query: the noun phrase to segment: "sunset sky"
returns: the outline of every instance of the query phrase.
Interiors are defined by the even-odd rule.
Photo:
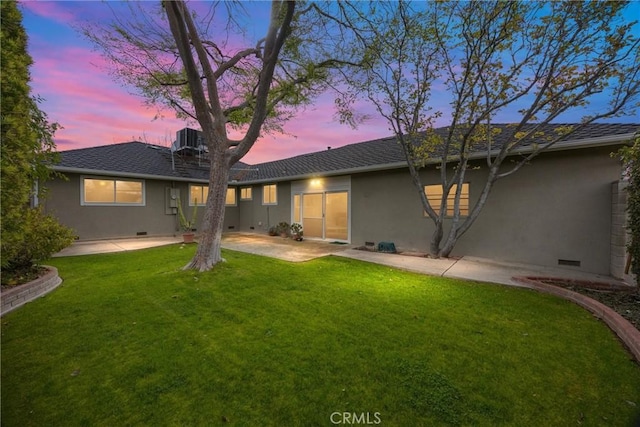
[[[117,8],[119,4],[90,1],[22,1],[19,6],[23,14],[23,24],[29,38],[29,52],[34,62],[31,68],[32,93],[39,95],[45,100],[40,106],[49,116],[50,120],[60,123],[64,128],[56,133],[56,142],[59,151],[137,140],[168,146],[175,138],[175,132],[186,126],[186,122],[176,119],[172,110],[161,111],[162,117],[155,120],[158,110],[145,106],[143,98],[134,94],[134,89],[124,87],[115,81],[106,69],[104,60],[80,34],[76,29],[84,22],[101,22],[112,17],[112,8]],[[361,110],[375,118],[362,124],[355,130],[338,122],[334,117],[334,96],[327,93],[285,125],[287,135],[265,136],[258,141],[243,161],[253,164],[326,149],[391,135],[387,124],[376,117],[374,111]],[[614,120],[618,122],[638,122],[637,116]],[[640,3],[635,3],[630,11],[640,16]],[[437,125],[446,125],[446,116]],[[254,7],[265,7],[263,3]],[[500,120],[508,121],[507,117]]]

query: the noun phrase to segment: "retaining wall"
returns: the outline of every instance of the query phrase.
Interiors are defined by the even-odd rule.
[[[62,283],[62,279],[59,277],[57,268],[49,266],[44,266],[48,271],[46,274],[31,282],[0,292],[1,316],[37,298],[46,294],[54,289]]]

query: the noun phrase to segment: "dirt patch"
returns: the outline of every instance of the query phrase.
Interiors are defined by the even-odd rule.
[[[556,278],[529,278],[539,282],[564,288],[579,293],[595,300],[611,308],[636,327],[640,331],[640,288],[603,282],[580,281]]]

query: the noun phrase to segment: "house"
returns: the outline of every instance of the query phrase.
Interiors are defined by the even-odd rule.
[[[465,255],[550,266],[564,266],[592,273],[620,275],[624,260],[624,196],[620,161],[610,155],[640,131],[640,124],[591,124],[539,156],[517,173],[497,182],[482,213],[470,230],[460,239],[452,255]],[[263,233],[281,221],[302,223],[307,238],[363,245],[367,242],[391,241],[400,249],[427,252],[433,224],[424,213],[411,181],[401,148],[394,138],[385,138],[254,165],[239,163],[234,166],[228,192],[224,230]],[[207,195],[208,162],[206,153],[194,130],[181,130],[172,148],[132,142],[61,152],[61,162],[52,168],[67,177],[48,182],[49,196],[45,202],[46,210],[75,231],[81,240],[174,234],[178,231],[177,204],[181,203],[187,216],[194,205],[203,205]],[[486,171],[480,153],[474,169],[469,171],[463,197],[472,204],[479,195]],[[428,166],[421,172],[426,193],[439,190],[439,173],[434,166]],[[510,126],[497,124],[507,136]],[[517,157],[530,150],[525,146]],[[550,131],[557,125],[548,125]]]

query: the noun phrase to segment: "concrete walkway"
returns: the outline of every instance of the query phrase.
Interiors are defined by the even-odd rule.
[[[322,241],[306,240],[300,242],[280,237],[238,232],[223,235],[223,248],[296,262],[306,261],[323,256],[332,255],[385,265],[423,274],[519,286],[523,286],[511,279],[515,276],[542,276],[615,283],[623,283],[608,276],[604,276],[568,269],[502,262],[475,257],[465,257],[458,259],[439,259],[364,251],[355,249],[351,246]],[[129,239],[120,239],[77,242],[53,256],[72,256],[103,253],[128,251],[183,242],[181,235],[167,237],[145,237]]]
[[[166,237],[145,237],[125,239],[96,240],[94,241],[78,241],[54,255],[53,257],[75,256],[96,254],[128,251],[179,243],[183,242],[181,236],[170,236]]]
[[[518,286],[523,286],[511,278],[518,276],[540,276],[621,284],[621,282],[611,277],[560,268],[554,268],[525,264],[502,262],[483,258],[466,256],[459,259],[432,259],[421,257],[388,254],[351,249],[335,254],[340,256],[389,266],[418,273],[437,276],[487,282]]]

